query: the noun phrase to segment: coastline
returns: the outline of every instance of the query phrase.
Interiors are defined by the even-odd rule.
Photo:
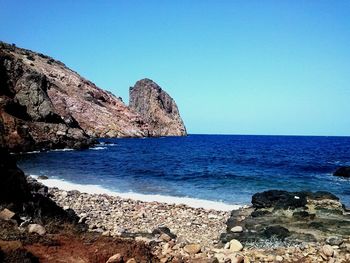
[[[119,197],[124,199],[128,199],[136,201],[149,202],[157,202],[166,204],[171,205],[184,205],[188,206],[192,208],[200,208],[208,210],[227,211],[237,210],[245,206],[240,205],[226,204],[226,203],[208,200],[186,197],[182,197],[170,196],[154,194],[143,194],[132,192],[116,192],[103,187],[98,185],[83,184],[79,184],[66,181],[62,179],[51,179],[51,178],[43,180],[39,179],[37,175],[30,174],[29,176],[37,180],[44,185],[51,188],[55,188],[56,187],[61,190],[68,191],[77,191],[88,194],[107,195],[115,197]]]
[[[54,179],[39,180],[41,184],[46,184],[50,198],[67,212],[73,210],[80,218],[80,222],[86,224],[90,232],[94,232],[106,237],[119,238],[126,240],[134,240],[153,247],[152,253],[164,262],[172,262],[171,258],[182,257],[186,258],[184,262],[227,262],[227,258],[234,262],[319,262],[333,260],[328,262],[348,262],[350,255],[349,239],[334,239],[340,244],[334,245],[332,237],[320,240],[288,241],[284,242],[278,239],[264,240],[260,243],[256,241],[252,243],[243,242],[244,247],[235,238],[231,241],[224,240],[231,235],[248,235],[256,232],[244,228],[262,224],[272,225],[281,218],[287,218],[282,210],[266,217],[251,217],[250,214],[255,208],[249,207],[232,211],[220,211],[211,209],[197,208],[182,204],[168,204],[157,201],[140,201],[134,196],[130,198],[120,196],[116,193],[97,186],[81,186]],[[327,205],[334,206],[330,199],[323,199],[319,205],[326,209]],[[231,233],[236,226],[243,225],[244,232]],[[335,220],[333,214],[327,219]],[[214,258],[218,261],[209,261]],[[58,189],[56,185],[64,189]],[[327,227],[330,221],[326,221]],[[237,242],[240,247],[236,247]]]
[[[230,215],[230,212],[217,210],[191,207],[184,204],[168,204],[164,202],[154,201],[138,201],[135,195],[126,195],[134,198],[127,198],[116,195],[116,193],[107,191],[100,187],[94,187],[88,186],[79,190],[88,190],[90,193],[84,193],[77,190],[77,185],[68,183],[63,183],[59,180],[53,179],[39,180],[39,182],[48,186],[48,192],[52,200],[54,201],[65,210],[72,209],[80,218],[80,222],[86,223],[90,231],[100,233],[105,236],[133,238],[140,241],[150,241],[153,230],[165,227],[169,228],[172,234],[176,235],[178,240],[182,240],[186,243],[195,243],[201,246],[203,252],[212,251],[220,241],[220,234],[226,230],[226,222]],[[59,184],[64,190],[50,186]],[[91,193],[93,189],[95,192]]]

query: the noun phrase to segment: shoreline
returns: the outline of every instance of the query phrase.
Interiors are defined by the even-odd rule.
[[[152,247],[153,254],[163,262],[172,262],[171,258],[182,257],[187,260],[180,262],[221,262],[225,262],[229,259],[233,262],[272,262],[320,262],[334,260],[328,262],[348,262],[343,260],[350,259],[349,238],[340,239],[333,236],[339,234],[330,229],[332,236],[324,232],[326,236],[316,240],[302,239],[298,240],[297,231],[291,227],[295,220],[288,221],[286,216],[287,210],[280,210],[265,217],[261,216],[257,218],[251,216],[254,206],[229,212],[190,207],[183,204],[169,204],[158,202],[146,202],[119,196],[108,195],[105,191],[97,193],[83,193],[76,190],[76,185],[67,183],[74,189],[61,190],[56,187],[48,187],[47,192],[49,197],[58,205],[68,212],[72,210],[78,215],[81,223],[85,223],[89,231],[106,237],[119,238],[143,243]],[[279,224],[278,220],[282,220],[284,225],[294,232],[292,240],[284,240],[276,238],[264,239],[262,243],[245,240],[244,236],[261,231],[255,227],[261,227],[266,230],[264,225],[271,226]],[[339,202],[326,195],[314,203],[308,203],[315,205],[319,204],[323,208],[341,209]],[[328,228],[335,219],[334,215],[325,214],[321,211],[316,220],[324,220]],[[46,181],[46,185],[50,185],[47,180],[56,180],[54,179],[45,179],[38,182],[41,184]],[[233,229],[242,226],[240,231],[233,233]],[[307,220],[302,219],[297,222],[309,224]],[[236,239],[228,238],[231,234],[236,235]],[[301,228],[301,238],[305,237],[303,233]],[[86,190],[91,190],[88,185]],[[309,230],[309,225],[305,228]]]
[[[80,191],[78,192],[94,195],[108,195],[114,197],[119,197],[125,199],[129,199],[134,201],[149,202],[154,202],[163,203],[169,205],[183,205],[188,206],[195,209],[199,208],[207,210],[225,211],[226,212],[238,209],[249,206],[241,205],[227,204],[222,202],[209,200],[186,197],[182,197],[170,196],[154,194],[144,194],[132,192],[118,192],[110,190],[99,185],[83,184],[79,184],[66,181],[62,179],[38,179],[38,175],[29,174],[29,176],[46,186],[50,188],[57,188],[61,190],[68,191]]]
[[[226,231],[226,223],[230,215],[230,211],[221,211],[210,209],[196,208],[183,204],[169,204],[157,201],[149,202],[105,194],[96,194],[83,193],[76,190],[62,190],[55,187],[49,187],[48,191],[50,198],[65,210],[72,209],[80,218],[79,222],[86,223],[90,231],[99,233],[105,236],[134,238],[133,239],[146,242],[153,240],[152,234],[155,230],[165,227],[169,229],[171,233],[177,236],[177,241],[182,240],[185,244],[192,243],[199,244],[204,252],[212,251],[220,241],[220,235]]]

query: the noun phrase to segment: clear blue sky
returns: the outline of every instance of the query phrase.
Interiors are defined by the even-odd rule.
[[[17,45],[53,56],[95,83],[100,87],[111,91],[128,102],[128,88],[141,78],[148,77],[157,82],[176,100],[189,133],[264,134],[337,135],[350,135],[350,1],[324,1],[320,0],[296,1],[220,1],[189,1],[77,1],[0,1],[0,39]]]

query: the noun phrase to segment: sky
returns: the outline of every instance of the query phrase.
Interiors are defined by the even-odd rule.
[[[66,1],[30,1],[0,0],[0,40],[52,56],[100,87],[122,97],[128,104],[128,89],[138,80],[146,77],[155,81],[175,99],[189,133],[220,134],[308,135],[325,135],[350,136],[350,1],[313,0],[303,1],[218,0],[140,1],[86,1],[82,0]]]

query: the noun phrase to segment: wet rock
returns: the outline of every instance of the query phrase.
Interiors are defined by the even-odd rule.
[[[258,208],[268,208],[272,207],[276,209],[294,209],[300,207],[304,207],[307,202],[306,197],[306,193],[300,192],[296,193],[278,190],[271,190],[260,193],[253,194],[252,201],[253,207]]]
[[[332,246],[340,246],[343,242],[343,238],[336,236],[331,236],[326,239],[326,243]]]
[[[253,211],[251,214],[252,217],[259,217],[264,216],[268,214],[271,214],[271,212],[266,210],[255,210],[257,211]]]
[[[350,166],[341,166],[343,167],[339,167],[333,174],[335,176],[346,177],[350,177]]]
[[[190,254],[196,254],[200,252],[201,250],[201,246],[198,244],[189,244],[184,247],[184,251]]]
[[[45,228],[42,226],[38,224],[31,224],[29,225],[28,226],[28,232],[31,233],[35,233],[40,235],[44,235],[46,232]]]
[[[293,217],[298,220],[300,220],[313,219],[315,216],[315,214],[310,214],[306,211],[295,211],[297,212],[293,212]]]
[[[42,175],[38,176],[38,179],[41,180],[45,180],[49,179],[49,177],[44,175]]]
[[[274,226],[268,227],[264,230],[263,235],[267,238],[275,237],[279,239],[283,240],[290,235],[290,233],[288,229],[284,227],[280,226],[276,225],[278,226]]]
[[[236,239],[232,239],[229,244],[230,244],[230,251],[235,252],[241,251],[243,249],[243,245],[237,240]]]

